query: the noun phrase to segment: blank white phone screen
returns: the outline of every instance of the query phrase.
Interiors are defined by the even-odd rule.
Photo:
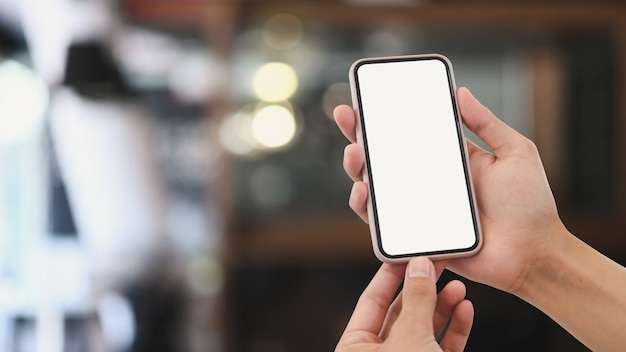
[[[381,63],[365,63],[358,67],[356,72],[360,94],[362,122],[365,129],[365,141],[369,156],[371,182],[382,251],[390,256],[452,251],[468,249],[477,244],[477,234],[473,218],[468,184],[462,159],[462,147],[458,134],[447,70],[443,61],[436,59],[422,59],[411,61],[393,61]]]

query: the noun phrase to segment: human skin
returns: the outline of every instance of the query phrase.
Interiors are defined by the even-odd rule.
[[[462,282],[455,280],[447,284],[437,296],[436,281],[443,267],[437,269],[427,257],[413,258],[407,265],[384,263],[374,277],[359,299],[353,314],[334,352],[371,351],[445,351],[450,352],[463,351],[468,339],[473,320],[474,311],[471,302],[464,299],[466,290]],[[438,343],[437,338],[449,321],[444,335]],[[396,298],[396,292],[402,283],[402,291]]]
[[[612,351],[623,350],[626,340],[623,328],[626,324],[626,270],[572,235],[561,221],[539,154],[534,143],[498,119],[465,88],[461,88],[456,92],[463,123],[493,150],[487,152],[467,139],[472,178],[476,194],[483,235],[483,248],[475,256],[445,261],[448,269],[467,278],[516,295],[543,311],[589,348],[593,350]],[[334,115],[338,126],[351,143],[344,151],[344,169],[355,182],[349,200],[350,206],[364,221],[368,222],[366,207],[368,189],[361,176],[364,160],[363,149],[356,144],[356,116],[351,107],[343,105],[336,108]]]

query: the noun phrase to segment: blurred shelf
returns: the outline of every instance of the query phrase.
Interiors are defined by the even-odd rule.
[[[420,1],[411,6],[373,5],[369,6],[350,4],[338,0],[304,1],[120,0],[120,5],[127,20],[167,30],[180,29],[205,37],[209,47],[228,59],[240,24],[267,18],[274,14],[286,12],[312,22],[327,25],[333,30],[367,31],[378,26],[403,24],[417,30],[442,30],[457,34],[470,29],[485,33],[529,33],[543,43],[562,34],[575,38],[597,32],[615,37],[617,52],[616,98],[618,107],[616,127],[617,205],[604,213],[577,208],[567,204],[567,142],[563,132],[567,124],[566,113],[558,104],[564,105],[568,77],[558,50],[540,53],[534,60],[535,116],[536,141],[548,167],[547,172],[561,206],[561,216],[571,231],[592,246],[618,262],[625,264],[626,240],[626,143],[626,107],[626,35],[626,0],[563,0],[541,1],[503,0],[442,0]],[[252,350],[255,342],[290,341],[295,335],[297,342],[327,339],[330,347],[341,332],[356,298],[371,275],[370,270],[379,264],[373,253],[368,226],[355,215],[345,211],[333,214],[327,209],[320,209],[318,213],[261,217],[257,220],[245,219],[235,205],[233,159],[226,155],[226,163],[216,190],[219,205],[226,218],[225,241],[226,290],[223,296],[223,319],[228,335],[226,339],[232,350]],[[482,313],[480,325],[490,328],[473,332],[474,339],[482,333],[486,341],[493,340],[493,328],[500,328],[497,334],[508,348],[520,343],[518,331],[524,331],[529,337],[527,341],[548,346],[550,341],[538,341],[537,337],[568,336],[561,331],[546,333],[545,325],[537,325],[527,306],[520,307],[518,317],[496,315],[507,306],[492,290],[476,284],[475,291],[482,287],[488,292],[478,291],[477,297],[491,301],[494,312]],[[229,98],[224,97],[209,107],[218,121],[230,107]],[[304,343],[293,349],[305,351],[326,349]],[[315,332],[310,340],[297,332]],[[333,330],[320,334],[319,326]],[[518,350],[537,350],[518,346]],[[313,313],[319,314],[316,319],[309,319]],[[502,324],[505,317],[512,325]],[[577,350],[573,347],[555,350]],[[325,304],[305,304],[320,301]],[[547,318],[537,312],[537,317]]]
[[[369,6],[350,4],[339,1],[279,1],[123,0],[121,4],[123,11],[130,20],[166,26],[179,26],[203,31],[223,48],[228,48],[227,42],[232,40],[233,30],[242,20],[269,16],[279,12],[289,12],[301,18],[318,21],[341,28],[356,28],[373,27],[379,24],[401,23],[424,27],[461,31],[465,28],[536,32],[538,36],[562,33],[586,34],[590,32],[601,31],[615,34],[618,45],[618,62],[623,63],[626,54],[626,1],[571,1],[567,0],[535,2],[517,0],[503,1],[486,0],[468,1],[431,1],[410,6],[388,5],[373,5]],[[368,230],[355,216],[309,216],[274,218],[241,229],[236,209],[226,209],[232,226],[228,231],[233,263],[274,262],[294,263],[344,259],[363,260],[373,257]],[[596,215],[574,209],[563,209],[563,219],[584,239],[601,250],[626,248],[626,224],[618,214]],[[555,176],[551,180],[560,195],[564,192],[566,175],[561,160],[564,152],[556,141],[565,121],[553,121],[553,105],[546,97],[546,88],[538,86],[536,96],[543,97],[544,111],[536,119],[543,135],[538,143],[551,165],[560,165],[547,172]],[[618,175],[626,175],[626,143],[618,138]],[[622,177],[618,180],[619,203],[616,208],[617,213],[626,211],[626,178]],[[626,69],[619,67],[616,91],[622,97],[626,91]],[[224,177],[222,186],[224,202],[230,208],[229,191],[232,185],[229,174]],[[620,121],[626,121],[626,100],[620,99],[618,103]],[[555,72],[553,65],[548,67],[537,77],[546,83],[545,73]],[[617,127],[626,132],[626,123],[620,123]],[[555,85],[553,92],[564,87]],[[228,28],[229,33],[224,34],[224,27]]]
[[[376,260],[372,251],[369,229],[356,215],[351,214],[343,216],[332,215],[285,217],[272,219],[252,225],[247,229],[243,229],[231,234],[235,239],[233,245],[237,248],[233,260],[238,264],[273,263],[295,265],[302,264],[319,264],[325,262],[338,262],[355,261],[359,262]]]
[[[337,24],[371,26],[381,21],[388,22],[391,17],[395,21],[409,20],[419,25],[460,26],[469,25],[515,27],[547,24],[554,26],[573,28],[584,28],[590,26],[609,26],[622,23],[626,12],[626,4],[618,1],[547,1],[543,2],[513,1],[433,1],[421,4],[409,5],[360,5],[344,3],[339,1],[232,1],[228,2],[191,0],[180,1],[130,0],[123,0],[122,4],[124,12],[133,19],[190,26],[197,25],[210,18],[219,18],[214,14],[233,13],[250,16],[256,16],[282,12],[289,12],[303,18],[311,18]]]
[[[242,6],[242,12],[255,15],[285,11],[304,18],[313,18],[331,23],[353,26],[370,26],[382,23],[388,25],[390,18],[395,22],[414,23],[419,26],[432,26],[456,28],[468,25],[493,28],[495,26],[506,28],[530,27],[540,25],[546,25],[570,28],[584,28],[590,26],[608,26],[622,22],[626,12],[626,3],[606,3],[599,6],[597,3],[565,2],[541,2],[515,1],[491,3],[465,1],[467,2],[433,2],[411,6],[359,6],[340,3],[326,3],[300,2],[259,4]]]

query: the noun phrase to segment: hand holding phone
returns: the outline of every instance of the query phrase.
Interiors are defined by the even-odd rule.
[[[362,59],[353,64],[350,71],[353,104],[357,115],[357,141],[365,151],[366,164],[363,170],[363,179],[369,185],[368,212],[374,252],[380,260],[387,262],[401,262],[415,256],[427,256],[436,258],[468,256],[477,252],[481,245],[481,232],[467,157],[467,152],[455,96],[456,89],[451,65],[448,59],[438,54]]]

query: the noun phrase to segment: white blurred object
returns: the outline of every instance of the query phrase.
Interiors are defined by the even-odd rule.
[[[37,133],[41,132],[48,103],[48,90],[43,80],[27,67],[14,60],[8,60],[0,63],[0,143],[7,145],[15,144],[33,138]]]
[[[64,0],[19,0],[15,1],[20,17],[35,69],[43,76],[48,84],[53,85],[61,82],[64,73],[68,47],[71,42],[111,36],[117,23],[114,11],[114,2],[103,0],[80,1]]]
[[[99,299],[97,305],[97,310],[99,319],[102,329],[105,344],[107,348],[114,352],[121,351],[128,351],[134,341],[136,330],[134,314],[130,302],[123,296],[115,292],[105,292]]]
[[[72,14],[69,25],[70,37],[71,42],[87,41],[98,38],[108,37],[113,35],[116,27],[118,27],[118,17],[115,11],[115,3],[108,0],[91,0],[75,1],[72,2]]]
[[[187,103],[206,104],[211,98],[215,96],[226,83],[226,66],[205,50],[191,50],[183,56],[180,61],[173,65],[168,81],[168,86],[175,96],[180,100]]]
[[[113,45],[113,53],[115,57],[120,63],[130,80],[135,86],[144,87],[165,86],[168,77],[167,74],[173,65],[180,60],[183,54],[183,49],[175,39],[163,34],[148,30],[130,27],[126,29],[124,35],[120,37]]]
[[[66,184],[79,235],[90,257],[96,276],[103,275],[117,280],[133,278],[149,268],[148,263],[164,244],[165,189],[157,166],[153,148],[150,122],[142,109],[122,102],[97,102],[84,99],[68,89],[58,91],[53,99],[50,120],[51,130],[62,176]]]
[[[60,82],[63,76],[70,38],[70,31],[71,19],[74,14],[72,8],[70,0],[19,0],[15,2],[19,11],[23,28],[35,69],[43,76],[48,84],[54,84]]]
[[[64,352],[64,336],[65,334],[64,319],[63,313],[57,307],[49,306],[38,310],[36,313],[36,325],[34,343],[35,352]]]
[[[17,326],[13,326],[13,336],[9,337],[14,345],[19,346],[25,350],[40,352],[62,352],[66,342],[65,337],[64,317],[68,315],[81,316],[88,316],[92,310],[90,301],[91,285],[89,278],[89,266],[84,264],[88,261],[81,245],[74,239],[48,238],[48,240],[32,243],[26,256],[18,280],[9,287],[4,287],[3,294],[5,294],[3,305],[12,319],[19,316],[33,319],[33,338],[21,339],[15,337]]]
[[[142,88],[162,88],[167,87],[177,99],[185,103],[204,105],[213,98],[227,86],[228,68],[229,64],[224,62],[217,57],[200,42],[191,41],[183,41],[170,35],[152,30],[130,26],[124,26],[112,45],[114,58],[119,62],[130,84],[135,87]]]
[[[71,238],[67,239],[54,238],[43,241],[31,248],[30,255],[25,258],[23,280],[20,295],[20,306],[29,307],[35,307],[39,310],[51,307],[67,312],[85,312],[89,306],[89,296],[91,288],[89,278],[88,258],[82,247],[76,240]]]
[[[86,316],[91,312],[89,298],[91,291],[89,276],[89,267],[84,264],[88,262],[82,247],[73,239],[62,239],[56,238],[43,242],[35,248],[31,248],[31,255],[27,257],[24,289],[20,294],[32,301],[22,303],[21,307],[33,307],[36,318],[36,331],[35,344],[37,352],[62,352],[66,343],[65,334],[64,317],[68,315]]]

